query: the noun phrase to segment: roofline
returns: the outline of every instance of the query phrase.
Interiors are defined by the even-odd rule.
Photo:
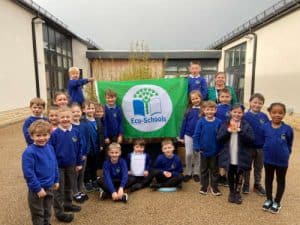
[[[88,50],[86,53],[87,58],[90,59],[128,59],[133,55],[138,58],[143,58],[146,56],[145,55],[151,59],[220,59],[221,57],[221,51],[219,50],[152,50],[142,51],[120,50]]]
[[[216,41],[206,48],[209,49],[220,49],[224,46],[236,40],[249,33],[253,32],[282,17],[300,8],[300,0],[281,0],[275,4],[249,20],[245,23],[239,26]]]
[[[67,25],[48,11],[33,1],[31,0],[13,0],[15,3],[24,8],[32,12],[38,16],[42,19],[53,24],[61,29],[65,30],[70,36],[74,37],[78,40],[86,45],[90,49],[102,49],[102,48],[89,38],[85,38],[69,29]]]

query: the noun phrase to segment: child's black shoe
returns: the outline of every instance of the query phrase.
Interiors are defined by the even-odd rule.
[[[230,203],[235,203],[235,194],[233,193],[229,193],[228,200]]]
[[[268,199],[266,200],[265,201],[262,207],[263,210],[267,211],[272,207],[273,201]]]
[[[143,188],[143,185],[139,183],[137,183],[133,185],[132,186],[130,189],[131,192],[133,192]]]
[[[122,202],[127,203],[128,199],[128,194],[126,193],[124,193],[121,200]]]
[[[93,186],[91,182],[89,182],[85,184],[85,189],[87,193],[94,191],[94,190]]]
[[[200,182],[200,179],[199,175],[193,175],[193,178],[195,182]]]
[[[81,196],[81,193],[78,193],[73,196],[73,200],[78,203],[82,203],[86,200]]]
[[[161,188],[161,184],[157,183],[151,183],[150,186],[151,189],[156,190],[160,188]]]
[[[87,201],[89,198],[87,194],[81,192],[80,194],[84,201]]]
[[[185,175],[183,179],[184,182],[187,182],[192,179],[192,176],[190,175]]]
[[[72,214],[60,213],[62,214],[58,214],[57,213],[56,218],[61,222],[69,223],[73,221],[74,217],[74,215]]]
[[[275,202],[274,201],[270,209],[271,214],[272,213],[275,214],[279,213],[281,209],[281,205],[279,203]]]
[[[234,200],[235,198],[234,203],[239,204],[243,203],[242,202],[242,198],[240,194],[241,193],[235,193],[235,197]]]
[[[249,194],[250,192],[249,186],[247,185],[243,185],[242,190],[243,194]]]
[[[81,207],[73,204],[70,206],[64,206],[64,211],[67,212],[77,212],[81,211]]]
[[[202,186],[199,192],[199,193],[203,195],[207,195],[207,188],[203,187]]]
[[[266,195],[266,191],[265,190],[262,186],[263,185],[254,185],[253,191],[259,195],[261,196],[265,196]]]

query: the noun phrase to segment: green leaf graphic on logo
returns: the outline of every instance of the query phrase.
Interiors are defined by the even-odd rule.
[[[149,114],[149,103],[151,98],[155,96],[158,96],[158,94],[155,90],[148,88],[144,88],[139,90],[134,94],[134,98],[137,98],[142,99],[145,104],[146,114]]]

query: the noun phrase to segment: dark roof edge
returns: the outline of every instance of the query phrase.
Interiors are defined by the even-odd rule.
[[[206,48],[209,49],[220,49],[224,46],[238,39],[247,34],[255,31],[265,26],[298,9],[299,9],[300,5],[300,0],[281,0],[271,7],[249,20],[245,23],[236,28],[229,33],[225,35]]]
[[[80,35],[70,30],[67,25],[57,18],[52,14],[42,7],[33,1],[31,0],[13,0],[15,3],[24,8],[32,12],[43,19],[44,20],[49,21],[65,31],[70,35],[74,37],[78,40],[86,45],[87,45],[88,49],[102,49],[102,48],[89,38],[84,38]]]
[[[220,59],[221,57],[221,51],[219,50],[151,50],[143,52],[139,51],[140,52],[135,52],[128,50],[88,50],[86,53],[87,58],[92,59],[127,59],[134,55],[134,57],[139,58],[149,57],[149,59]]]

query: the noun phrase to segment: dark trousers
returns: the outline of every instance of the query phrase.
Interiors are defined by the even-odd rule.
[[[129,188],[134,185],[137,184],[141,184],[142,186],[142,188],[149,186],[154,177],[154,174],[149,173],[147,177],[141,176],[137,176],[129,175],[128,180],[127,187]]]
[[[51,211],[51,210],[53,203],[53,191],[50,189],[45,189],[45,190],[47,194],[44,198],[39,198],[37,194],[37,193],[30,191],[28,193],[28,202],[31,214],[32,222],[33,225],[50,225]]]
[[[274,175],[276,172],[277,189],[275,198],[275,202],[280,203],[285,189],[285,180],[288,167],[281,167],[269,164],[264,164],[265,172],[265,183],[266,193],[267,199],[272,200],[273,200],[272,190],[273,186]]]
[[[254,185],[261,185],[261,177],[263,166],[263,150],[261,149],[251,149],[251,161],[253,165],[254,173]],[[244,172],[244,185],[249,187],[250,177],[251,170]]]
[[[107,193],[112,194],[108,188],[107,184],[105,182],[104,178],[97,180],[98,184],[103,190],[103,191]],[[113,179],[112,182],[116,191],[117,192],[120,186],[121,182],[121,180],[119,179]],[[124,189],[127,188],[127,184],[124,188]]]
[[[243,180],[243,176],[242,176],[244,172],[243,170],[239,169],[237,165],[230,165],[228,171],[228,181],[231,194],[232,193],[240,193],[241,189],[242,182]]]
[[[84,160],[82,165],[82,169],[80,171],[76,172],[75,177],[73,188],[73,194],[76,194],[80,192],[83,192],[83,187],[84,177],[86,165],[87,160]]]
[[[218,184],[218,177],[219,173],[218,168],[218,160],[217,156],[207,157],[206,158],[202,156],[201,157],[201,162],[200,166],[201,174],[201,184],[203,188],[207,189],[210,181],[210,186],[213,188],[217,188]]]
[[[161,186],[162,187],[176,187],[180,184],[182,183],[183,179],[183,175],[181,174],[175,175],[177,176],[173,176],[169,178],[168,178],[163,175],[160,170],[158,170],[154,169],[150,171],[151,176],[155,177],[157,181]]]
[[[72,167],[59,168],[59,184],[60,186],[58,190],[54,191],[54,207],[55,215],[58,215],[64,213],[64,207],[68,206],[67,207],[72,205],[72,192],[75,179],[76,175],[75,166],[70,166]]]
[[[100,152],[98,151],[97,153],[93,152],[89,152],[91,153],[87,156],[87,160],[86,167],[84,177],[84,183],[87,183],[92,181],[96,181],[97,179],[97,171],[99,167],[100,161]]]

